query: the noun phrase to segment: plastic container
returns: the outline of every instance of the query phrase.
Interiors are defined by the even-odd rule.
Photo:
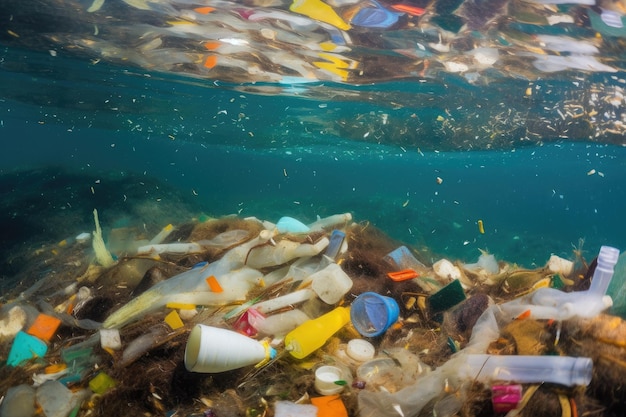
[[[343,271],[339,265],[335,263],[331,263],[323,269],[310,276],[305,282],[311,281],[311,287],[313,290],[321,300],[328,304],[334,304],[340,301],[347,292],[352,288],[353,282],[351,278]]]
[[[184,360],[187,370],[194,372],[215,373],[236,369],[251,365],[258,365],[273,358],[276,354],[275,350],[265,344],[233,331],[199,324],[191,331],[186,347]]]
[[[357,331],[362,335],[366,337],[375,337],[384,333],[391,325],[397,321],[399,314],[399,307],[396,301],[392,298],[372,292],[366,292],[361,294],[353,301],[350,316],[352,322]]]
[[[590,287],[589,292],[601,295],[605,295],[612,279],[614,271],[614,267],[618,260],[619,256],[619,250],[609,246],[602,246],[597,257],[597,265],[593,275]]]
[[[324,345],[327,340],[350,321],[350,307],[338,307],[333,310],[315,319],[305,322],[289,333],[285,337],[285,346],[287,351],[295,358],[300,359],[304,358]]]
[[[336,382],[345,380],[342,370],[338,367],[325,365],[316,369],[315,374],[315,380],[314,387],[317,392],[322,395],[331,395],[340,393],[344,388],[344,384],[337,384]]]
[[[591,382],[593,366],[591,358],[581,357],[551,356],[498,355],[478,354],[467,354],[465,364],[459,371],[462,376],[484,382],[495,381],[508,381],[520,383],[536,383],[547,382],[570,386],[580,385],[585,387]]]
[[[20,385],[8,388],[8,389],[0,406],[0,416],[5,417],[32,417],[35,413],[35,389],[27,384]]]
[[[47,381],[37,389],[36,396],[36,401],[42,409],[45,416],[68,416],[72,411],[85,397],[88,391],[82,390],[74,392],[69,389],[58,381]]]

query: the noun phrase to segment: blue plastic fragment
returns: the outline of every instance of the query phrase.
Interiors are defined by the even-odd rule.
[[[393,12],[386,9],[374,0],[370,0],[370,4],[374,7],[363,8],[352,18],[350,23],[357,26],[369,28],[388,28],[397,22],[402,13]]]
[[[403,245],[386,255],[383,259],[391,265],[395,267],[399,270],[408,269],[418,269],[425,266],[419,261],[415,258],[411,252],[407,247]]]
[[[346,235],[344,232],[335,229],[331,234],[330,242],[326,250],[325,255],[329,257],[334,259],[337,255],[340,250]]]
[[[285,216],[285,217],[280,218],[278,222],[276,223],[276,227],[279,233],[305,233],[309,231],[309,227],[297,220],[293,218]]]
[[[8,356],[7,363],[8,366],[18,366],[23,363],[32,358],[45,356],[48,348],[45,342],[34,336],[28,334],[22,331],[19,331],[14,339],[11,349]]]

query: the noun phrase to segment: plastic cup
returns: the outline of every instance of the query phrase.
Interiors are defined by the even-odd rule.
[[[393,298],[385,296],[372,292],[366,292],[361,294],[353,301],[350,313],[352,323],[358,332],[365,337],[375,337],[384,333],[391,325],[397,321],[399,314],[399,307],[397,303]]]
[[[189,336],[185,351],[185,365],[188,371],[206,373],[217,373],[257,364],[275,355],[275,351],[259,342],[236,332],[224,329],[199,324],[194,327]]]

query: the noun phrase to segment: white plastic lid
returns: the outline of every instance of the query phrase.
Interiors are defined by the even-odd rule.
[[[375,354],[375,349],[373,345],[369,342],[363,339],[353,339],[348,342],[346,352],[352,359],[362,362],[369,360],[373,358]]]

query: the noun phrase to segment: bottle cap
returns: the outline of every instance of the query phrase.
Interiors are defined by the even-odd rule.
[[[364,362],[373,358],[375,353],[375,349],[373,345],[367,341],[362,339],[351,339],[347,345],[346,352],[350,358],[360,362]]]
[[[315,383],[314,385],[317,392],[322,395],[329,395],[336,394],[342,391],[344,387],[344,384],[337,384],[338,381],[343,381],[343,374],[341,369],[337,367],[325,365],[318,368],[315,372]]]

